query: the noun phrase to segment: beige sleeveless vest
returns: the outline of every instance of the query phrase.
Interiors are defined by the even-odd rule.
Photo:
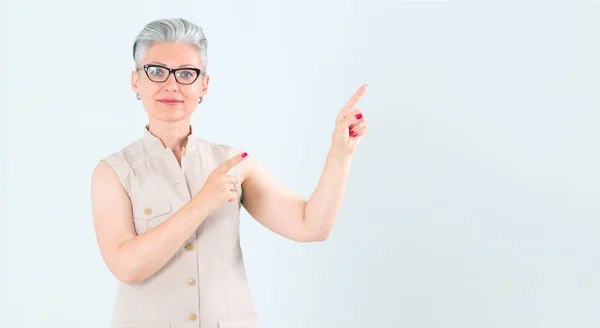
[[[187,240],[173,258],[158,272],[138,284],[127,284],[119,282],[114,307],[112,328],[258,328],[258,323],[247,280],[239,236],[239,219],[242,193],[240,189],[238,201],[228,203],[209,216]],[[105,161],[113,167],[131,200],[134,225],[139,235],[162,223],[199,192],[210,172],[225,161],[238,153],[233,148],[204,140],[190,134],[182,158],[180,166],[171,150],[164,147],[159,139],[150,133],[147,125],[141,138],[121,150],[106,157]],[[228,172],[239,177],[238,167]]]

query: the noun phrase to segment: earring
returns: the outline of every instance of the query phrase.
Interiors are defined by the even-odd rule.
[[[136,98],[139,100],[141,100],[141,98],[142,98],[140,94],[138,94],[140,93],[136,94]]]
[[[198,100],[198,104],[202,103],[203,99],[203,97],[200,97],[199,102]]]

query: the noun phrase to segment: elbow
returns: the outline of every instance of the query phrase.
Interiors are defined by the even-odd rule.
[[[303,240],[306,242],[322,242],[326,241],[329,237],[331,230],[332,229],[322,229],[315,231],[310,234]]]
[[[313,234],[315,243],[316,242],[321,242],[325,241],[330,238],[329,237],[333,228],[333,223],[335,221],[332,219],[325,221],[321,226],[316,229],[315,228],[315,233]]]
[[[332,224],[321,222],[324,220],[319,220],[317,224],[309,224],[315,221],[311,220],[304,219],[304,226],[300,229],[298,229],[296,233],[289,238],[297,242],[307,243],[308,242],[321,242],[325,241],[329,238],[332,228]]]
[[[125,284],[132,285],[142,282],[146,277],[144,272],[143,263],[141,260],[135,258],[125,253],[122,249],[122,243],[119,247],[102,249],[101,255],[107,268],[114,278]]]
[[[326,230],[320,232],[316,234],[314,241],[317,242],[322,242],[326,241],[329,237],[331,231],[330,229],[326,229]]]
[[[329,235],[328,231],[319,232],[309,231],[311,232],[307,232],[300,234],[296,235],[288,236],[288,238],[296,242],[301,243],[307,243],[322,242],[328,239]]]
[[[116,279],[125,284],[132,285],[137,284],[141,282],[146,278],[135,268],[130,266],[125,266],[118,270],[113,271],[113,275],[114,275]]]
[[[134,285],[139,283],[144,280],[142,279],[141,279],[137,276],[133,274],[122,274],[114,276],[121,282],[128,285]]]

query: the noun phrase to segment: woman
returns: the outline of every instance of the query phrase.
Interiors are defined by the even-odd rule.
[[[95,231],[102,256],[111,273],[120,281],[114,307],[112,328],[159,328],[198,327],[209,328],[258,327],[257,318],[248,286],[239,241],[239,217],[241,205],[255,219],[273,232],[298,242],[323,241],[328,237],[341,204],[351,160],[357,146],[368,131],[367,121],[354,105],[365,91],[366,86],[360,87],[338,114],[323,174],[316,189],[307,202],[273,177],[257,159],[231,146],[216,143],[194,136],[189,118],[208,91],[209,77],[206,73],[207,43],[201,28],[183,19],[156,20],[145,26],[134,42],[133,53],[136,68],[131,77],[131,87],[149,115],[140,139],[109,155],[99,162],[92,175],[92,205]]]

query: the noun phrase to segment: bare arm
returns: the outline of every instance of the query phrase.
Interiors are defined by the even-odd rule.
[[[140,235],[136,234],[133,222],[132,211],[132,204],[117,175],[108,163],[101,161],[96,167],[92,175],[92,208],[96,235],[102,256],[109,269],[117,279],[129,284],[141,282],[159,270],[174,256],[181,246],[205,219],[209,215],[223,204],[236,200],[238,196],[237,192],[231,190],[234,181],[237,182],[237,177],[225,173],[245,159],[245,153],[229,159],[211,172],[201,190],[187,203],[165,221],[153,228]]]
[[[304,215],[305,225],[310,230],[317,232],[317,237],[321,240],[328,238],[340,209],[343,202],[347,178],[349,173],[351,162],[351,156],[343,157],[337,157],[330,154],[327,158],[321,178],[315,190],[308,201],[306,206]]]
[[[321,178],[315,190],[307,201],[285,186],[268,172],[266,168],[255,159],[251,158],[241,164],[241,171],[244,194],[242,203],[250,215],[273,232],[293,240],[302,242],[321,241],[328,238],[342,204],[352,157],[358,144],[368,131],[367,119],[362,117],[362,109],[352,109],[366,90],[366,85],[362,85],[341,109],[336,120],[336,125],[332,138],[332,145],[326,160]]]
[[[189,202],[167,220],[154,228],[138,236],[134,229],[130,199],[112,168],[106,162],[101,161],[94,170],[92,177],[92,206],[94,225],[101,254],[109,269],[117,279],[129,284],[139,283],[162,268],[206,217],[201,208],[190,206]]]
[[[291,190],[270,174],[266,168],[254,158],[250,157],[242,164],[243,198],[243,205],[252,217],[270,230],[289,239],[301,242],[323,241],[327,238],[332,228],[342,203],[351,159],[350,157],[338,158],[328,155],[321,179],[309,200],[307,201]]]

